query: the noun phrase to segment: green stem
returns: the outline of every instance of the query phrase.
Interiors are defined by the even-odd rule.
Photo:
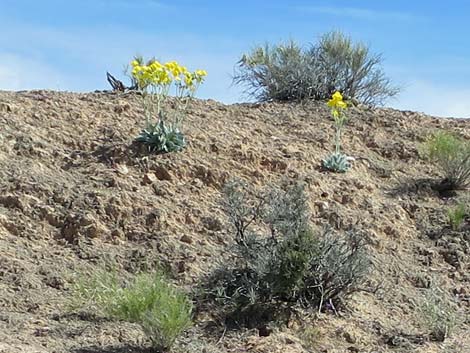
[[[341,134],[341,127],[340,125],[336,125],[335,145],[335,150],[336,154],[340,154],[340,150]]]

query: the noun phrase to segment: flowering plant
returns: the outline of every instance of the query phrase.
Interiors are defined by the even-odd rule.
[[[335,140],[335,152],[340,154],[341,135],[342,129],[347,119],[347,118],[344,112],[347,108],[347,104],[343,100],[343,98],[340,92],[336,91],[332,96],[332,98],[326,104],[331,108],[331,112],[334,119],[336,129]]]
[[[329,156],[326,160],[323,160],[323,166],[327,169],[338,172],[346,172],[351,166],[349,162],[351,158],[342,153],[341,152],[341,139],[342,129],[347,121],[347,117],[345,111],[347,108],[347,103],[343,101],[343,95],[337,90],[332,96],[330,100],[328,100],[327,104],[331,109],[331,113],[334,120],[336,130],[335,137],[335,152]]]
[[[175,61],[171,61],[163,64],[154,59],[149,60],[145,65],[143,58],[136,58],[131,63],[132,71],[131,69],[132,78],[142,95],[142,101],[144,109],[146,121],[146,126],[135,141],[146,143],[152,151],[161,153],[181,150],[185,144],[184,135],[179,131],[184,118],[186,109],[189,102],[193,97],[199,86],[203,82],[207,72],[203,70],[197,70],[193,72],[188,71],[186,67],[180,65]],[[171,117],[165,106],[172,90],[174,91],[175,106],[174,115]],[[152,123],[153,118],[156,118],[156,122]]]

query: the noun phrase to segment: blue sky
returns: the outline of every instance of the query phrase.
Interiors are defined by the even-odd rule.
[[[387,105],[402,109],[415,110],[441,116],[470,117],[470,30],[467,23],[470,16],[470,1],[370,1],[311,1],[299,0],[281,1],[241,0],[237,1],[97,0],[0,0],[0,89],[14,90],[40,88],[76,91],[89,91],[108,88],[105,77],[106,70],[121,78],[124,65],[137,53],[165,60],[177,60],[193,69],[200,68],[206,69],[210,75],[197,96],[230,103],[244,100],[241,88],[231,85],[231,76],[235,64],[241,55],[257,44],[267,41],[274,42],[292,38],[306,45],[315,41],[322,33],[332,30],[341,30],[369,44],[373,51],[383,53],[385,72],[397,83],[404,87],[404,91],[397,99],[389,101]]]

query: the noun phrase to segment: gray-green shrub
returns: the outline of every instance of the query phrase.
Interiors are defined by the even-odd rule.
[[[336,91],[340,91],[348,99],[354,99],[365,104],[376,105],[381,105],[389,98],[398,94],[400,89],[392,85],[390,79],[386,77],[381,66],[383,59],[381,55],[372,53],[367,45],[361,42],[353,42],[351,38],[340,32],[334,31],[323,35],[318,42],[305,49],[294,41],[271,45],[257,46],[248,54],[243,55],[237,65],[234,77],[234,83],[245,86],[247,95],[261,101],[297,101],[306,99],[319,100],[324,100],[328,98]]]
[[[302,184],[286,185],[283,189],[275,188],[263,193],[256,193],[243,181],[232,181],[225,186],[225,205],[235,233],[235,243],[228,259],[205,279],[205,289],[207,298],[221,304],[229,313],[260,312],[279,311],[283,308],[295,305],[311,306],[321,309],[327,305],[340,306],[346,298],[360,288],[368,272],[370,263],[365,250],[363,238],[359,232],[351,231],[344,234],[338,234],[326,228],[323,232],[314,232],[309,225],[309,215],[306,196]],[[274,304],[275,308],[265,309]]]
[[[420,147],[421,155],[425,158],[436,164],[444,174],[444,178],[439,187],[443,190],[453,190],[464,189],[470,186],[470,141],[456,135],[447,131],[438,131],[428,138]]]
[[[176,339],[191,323],[192,305],[184,293],[172,286],[163,276],[156,274],[143,273],[136,276],[126,283],[122,283],[116,272],[100,271],[77,282],[75,289],[76,298],[87,303],[111,318],[139,324],[157,352],[167,351],[174,343]]]

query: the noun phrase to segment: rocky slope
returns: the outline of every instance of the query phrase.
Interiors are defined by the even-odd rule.
[[[344,140],[344,151],[356,158],[352,170],[345,174],[330,174],[319,169],[320,161],[331,151],[334,132],[328,109],[321,103],[302,106],[286,104],[247,104],[225,105],[212,101],[197,100],[192,104],[184,128],[189,144],[182,153],[146,156],[130,145],[143,123],[138,95],[128,94],[29,91],[0,93],[0,352],[136,352],[143,335],[136,326],[111,321],[71,309],[71,289],[78,273],[102,266],[105,261],[115,261],[123,273],[164,267],[169,269],[176,282],[187,289],[194,286],[202,274],[214,267],[214,258],[223,258],[233,238],[220,205],[221,188],[229,178],[241,177],[258,186],[274,183],[285,177],[303,180],[307,183],[313,223],[319,225],[327,223],[340,230],[353,225],[366,231],[374,267],[369,282],[371,290],[354,295],[345,312],[306,315],[264,337],[256,330],[227,331],[209,314],[197,316],[195,326],[182,338],[177,350],[187,352],[470,352],[470,324],[469,223],[459,232],[452,232],[447,228],[446,211],[458,198],[467,197],[465,190],[451,198],[442,197],[429,187],[429,179],[439,179],[439,170],[418,158],[417,146],[431,130],[441,128],[457,131],[470,139],[470,120],[440,119],[417,113],[384,109],[352,108]],[[429,329],[419,308],[424,296],[436,286],[440,287],[451,300],[459,322],[444,343],[428,340]]]

